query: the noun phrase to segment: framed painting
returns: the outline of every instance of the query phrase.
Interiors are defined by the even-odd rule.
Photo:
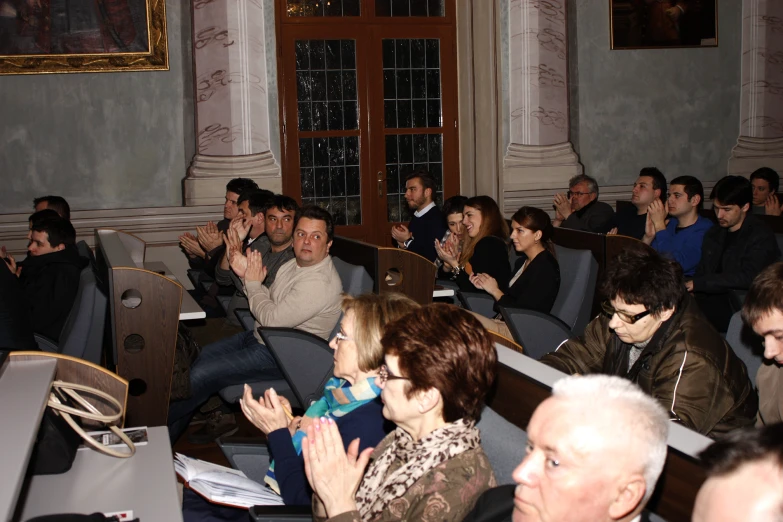
[[[608,0],[610,5],[611,49],[673,48],[678,47],[714,47],[718,45],[717,34],[717,0]]]
[[[147,70],[168,70],[165,0],[0,0],[0,74],[78,73]]]

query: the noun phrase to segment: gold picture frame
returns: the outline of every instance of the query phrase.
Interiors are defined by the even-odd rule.
[[[610,15],[610,45],[612,50],[687,48],[718,47],[718,27],[717,0],[608,0]]]
[[[0,0],[0,75],[169,70],[165,0],[82,0],[67,3],[50,0]]]

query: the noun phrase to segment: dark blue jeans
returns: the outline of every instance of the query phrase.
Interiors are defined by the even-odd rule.
[[[186,429],[196,410],[212,396],[225,387],[250,382],[267,380],[282,379],[282,375],[272,355],[266,346],[257,341],[252,331],[246,331],[205,346],[190,370],[191,398],[184,400],[172,402],[169,409],[168,426],[172,443],[176,441]]]

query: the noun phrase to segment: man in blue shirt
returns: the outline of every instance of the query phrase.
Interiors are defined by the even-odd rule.
[[[703,202],[704,193],[702,183],[694,176],[680,176],[671,181],[666,206],[658,199],[649,204],[643,241],[659,252],[677,261],[681,266],[685,277],[693,276],[701,257],[701,248],[704,235],[713,225],[711,221],[699,215]],[[670,218],[667,225],[665,219],[668,211]]]

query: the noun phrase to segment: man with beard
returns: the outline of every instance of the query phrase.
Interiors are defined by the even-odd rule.
[[[405,199],[410,209],[414,210],[414,216],[407,226],[401,224],[393,226],[391,230],[392,236],[400,248],[409,250],[433,262],[438,258],[434,245],[435,240],[441,240],[446,231],[444,216],[433,200],[436,189],[435,181],[424,168],[418,168],[406,178]]]
[[[686,283],[687,290],[693,293],[702,311],[719,332],[726,332],[731,316],[741,308],[744,298],[742,294],[748,290],[753,280],[762,270],[780,257],[780,252],[773,232],[766,224],[750,213],[752,198],[752,183],[743,176],[725,176],[714,186],[711,197],[719,226],[711,229],[704,235],[701,260],[692,279]]]

